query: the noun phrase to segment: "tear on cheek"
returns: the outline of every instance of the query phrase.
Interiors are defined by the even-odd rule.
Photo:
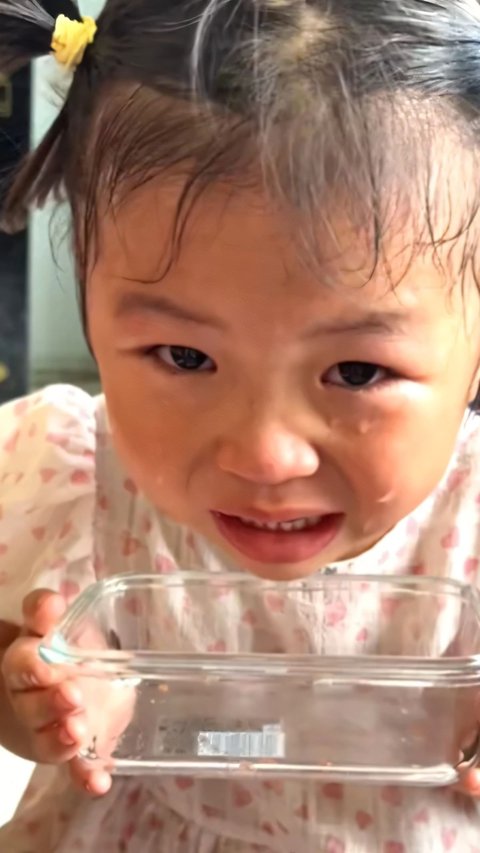
[[[370,517],[363,521],[360,525],[360,530],[362,535],[369,535],[373,533],[377,530],[378,524],[378,519]]]
[[[396,491],[393,489],[391,489],[383,495],[376,499],[376,503],[385,504],[387,504],[393,501],[396,496]]]
[[[368,433],[373,429],[374,425],[373,421],[365,419],[359,421],[356,427],[357,432],[362,435],[366,435]]]

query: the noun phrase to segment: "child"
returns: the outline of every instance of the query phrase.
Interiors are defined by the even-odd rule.
[[[195,779],[115,778],[86,770],[75,756],[85,737],[84,697],[75,682],[63,681],[37,655],[38,638],[50,630],[67,602],[96,579],[121,572],[240,569],[281,582],[320,570],[434,575],[478,583],[480,516],[480,425],[466,413],[476,396],[480,370],[480,305],[476,248],[479,234],[480,8],[476,0],[174,0],[109,0],[97,22],[81,16],[71,0],[1,0],[0,5],[0,71],[8,73],[49,52],[71,77],[64,107],[38,150],[29,156],[6,199],[5,225],[22,227],[29,208],[53,195],[69,200],[86,335],[99,367],[105,396],[94,399],[74,388],[54,387],[4,407],[0,415],[0,606],[3,684],[0,742],[40,765],[14,820],[0,831],[0,849],[6,853],[114,853],[228,853],[257,850],[290,853],[473,853],[480,850],[479,774],[466,774],[462,789],[405,789],[292,782],[218,782]],[[231,624],[247,644],[262,626],[239,614]],[[285,651],[299,651],[286,619],[275,615]],[[331,631],[348,631],[348,613],[339,613]]]

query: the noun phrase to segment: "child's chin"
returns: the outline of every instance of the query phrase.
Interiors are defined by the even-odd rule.
[[[264,580],[283,582],[292,581],[307,578],[327,567],[320,558],[313,560],[295,563],[278,563],[272,564],[259,562],[250,560],[242,555],[238,553],[234,555],[236,563],[240,570],[247,572],[252,575]]]
[[[296,564],[257,565],[246,566],[245,570],[251,574],[265,580],[284,582],[292,581],[306,578],[322,569],[318,564],[312,565],[298,563]]]

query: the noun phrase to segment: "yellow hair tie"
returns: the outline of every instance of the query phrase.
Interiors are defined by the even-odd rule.
[[[93,18],[89,17],[85,17],[80,21],[72,20],[61,14],[56,20],[55,28],[51,44],[51,48],[58,62],[70,69],[76,68],[82,61],[87,46],[93,43],[95,35],[97,31],[97,25]]]

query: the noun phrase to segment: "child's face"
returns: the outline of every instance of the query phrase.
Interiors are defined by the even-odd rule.
[[[281,217],[262,208],[257,196],[246,191],[233,197],[211,192],[199,201],[185,233],[179,258],[160,280],[177,193],[152,187],[144,187],[102,231],[100,256],[88,282],[87,301],[91,340],[98,361],[117,448],[141,489],[170,517],[198,531],[250,572],[274,579],[299,577],[368,548],[428,496],[445,472],[468,401],[475,392],[479,359],[479,296],[472,276],[449,292],[449,285],[429,251],[409,264],[399,237],[386,246],[393,281],[400,281],[394,292],[380,265],[370,281],[371,266],[359,239],[344,229],[341,259],[329,265],[330,284],[303,263]],[[240,519],[273,522],[308,518],[308,530],[260,530]],[[323,234],[320,247],[334,259],[335,253]],[[449,253],[452,270],[462,249]]]

